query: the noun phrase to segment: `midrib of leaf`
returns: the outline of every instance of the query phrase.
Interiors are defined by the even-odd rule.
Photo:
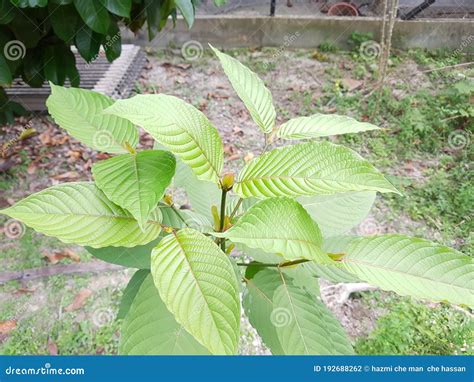
[[[299,239],[287,238],[276,237],[256,238],[251,237],[253,238],[249,238],[253,240],[264,241],[271,241],[278,240],[291,241],[306,244],[317,249],[319,249],[315,243],[308,241]],[[237,237],[240,239],[249,239],[248,237]]]
[[[245,184],[254,182],[258,180],[264,180],[262,181],[269,180],[279,179],[292,180],[302,180],[306,182],[317,181],[336,183],[339,185],[353,185],[360,186],[360,184],[356,183],[324,178],[326,177],[310,177],[312,176],[307,177],[299,176],[284,175],[282,176],[277,175],[273,176],[268,176],[254,177],[236,182],[241,184]],[[350,192],[350,190],[347,191]]]
[[[251,284],[254,289],[265,299],[273,306],[273,302],[270,297],[267,296],[252,280],[253,279],[246,279],[245,277],[245,280],[247,284]]]
[[[43,215],[53,217],[88,217],[100,219],[106,219],[108,220],[112,218],[116,219],[132,221],[137,221],[132,217],[120,215],[103,215],[85,214],[73,213],[75,214],[69,213],[62,214],[54,213],[35,213],[27,212],[23,213],[16,213],[17,216],[34,216]],[[146,223],[157,224],[162,224],[154,220],[151,220]]]
[[[384,270],[392,273],[396,273],[401,274],[405,276],[409,276],[422,279],[439,284],[443,284],[447,286],[462,289],[468,289],[461,286],[450,283],[440,281],[430,278],[426,277],[425,275],[431,268],[427,270],[421,275],[413,274],[414,273],[405,272],[391,268],[388,268],[380,265],[376,265],[359,260],[350,258],[342,257],[341,261],[344,263],[353,263],[357,265],[364,265],[370,268],[375,268]],[[440,263],[434,266],[438,266],[441,264],[445,264],[446,262]],[[404,260],[406,258],[402,258],[397,264]],[[452,259],[449,261],[454,261],[458,259]]]
[[[190,272],[192,275],[199,290],[200,294],[205,302],[206,306],[212,317],[213,318],[212,322],[212,326],[213,326],[221,339],[222,340],[219,329],[214,321],[215,319],[212,309],[210,309],[210,306],[208,301],[206,298],[205,294],[204,294],[201,286],[188,258],[187,259],[186,253],[177,236],[173,231],[173,235],[175,236],[176,241],[178,244],[179,248],[182,253],[185,260],[188,265]],[[200,342],[197,338],[196,340]],[[206,347],[204,344],[202,345]]]
[[[200,152],[198,156],[202,155],[204,157],[218,179],[219,177],[219,173],[215,167],[214,166],[212,162],[206,154],[202,147],[196,140],[192,135],[175,123],[171,123],[167,125],[163,125],[161,126],[166,128],[171,127],[176,127],[192,140],[195,144],[200,150]],[[146,130],[148,129],[143,128]],[[148,132],[151,134],[149,131]]]
[[[309,354],[308,347],[306,343],[305,338],[302,332],[295,310],[293,301],[290,294],[289,294],[286,282],[282,273],[280,269],[278,269],[279,274],[282,280],[282,284],[289,300],[292,311],[294,316],[295,322],[299,332],[304,346],[305,352],[305,354]]]
[[[82,123],[86,123],[93,128],[96,132],[101,131],[109,132],[109,136],[112,136],[113,141],[117,146],[122,147],[123,147],[121,142],[117,141],[113,133],[112,132],[112,131],[116,132],[113,130],[111,131],[108,129],[110,121],[109,122],[106,129],[97,129],[97,128],[94,124],[94,120],[97,116],[97,113],[94,113],[94,116],[92,120],[87,119],[84,115],[89,115],[88,114],[87,112],[83,114],[81,113],[76,113],[76,111],[73,107],[69,106],[68,109],[70,114],[75,114],[79,116],[80,121],[82,121]],[[89,107],[88,102],[83,100],[83,102],[86,106],[88,112],[89,111]],[[112,102],[111,104],[106,105],[106,107],[112,106]],[[69,101],[68,104],[69,105]]]

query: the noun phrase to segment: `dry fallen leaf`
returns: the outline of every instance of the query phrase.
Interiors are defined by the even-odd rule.
[[[252,152],[248,152],[246,156],[245,154],[244,160],[247,164],[250,161],[254,158],[254,154]]]
[[[50,338],[48,338],[48,342],[47,347],[50,355],[58,355],[58,348],[56,343]]]
[[[52,264],[56,264],[65,258],[69,258],[71,260],[75,262],[80,262],[80,256],[76,253],[70,249],[65,248],[61,251],[55,251],[51,252],[47,251],[43,251],[43,256]]]
[[[79,174],[77,172],[73,171],[69,171],[62,174],[57,175],[52,177],[53,179],[58,180],[77,179],[79,178]]]
[[[92,291],[88,289],[82,289],[74,298],[74,299],[71,304],[64,308],[65,313],[66,312],[71,312],[79,309],[84,306],[88,298],[92,295]]]
[[[12,331],[17,327],[17,321],[13,320],[9,320],[5,321],[0,321],[0,334],[8,334]]]

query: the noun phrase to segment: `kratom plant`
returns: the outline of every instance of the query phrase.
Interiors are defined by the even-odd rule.
[[[337,282],[362,280],[386,290],[423,299],[473,306],[474,266],[471,258],[444,246],[421,239],[394,234],[363,237],[347,236],[347,232],[363,220],[374,202],[376,193],[398,193],[397,189],[374,167],[351,149],[318,138],[326,136],[374,130],[376,126],[342,116],[321,114],[293,119],[277,127],[275,110],[270,92],[256,75],[235,59],[212,48],[236,92],[263,133],[266,144],[263,153],[246,164],[235,179],[231,172],[223,173],[224,151],[218,132],[204,114],[191,105],[175,97],[162,94],[138,95],[128,99],[115,101],[103,95],[83,90],[52,85],[52,93],[47,102],[48,110],[56,122],[78,140],[94,149],[117,155],[95,164],[91,170],[95,181],[59,184],[32,195],[1,212],[28,225],[37,231],[65,242],[83,245],[98,259],[138,269],[126,287],[118,315],[123,321],[120,348],[121,354],[237,354],[240,334],[241,304],[250,322],[273,354],[353,354],[352,346],[340,324],[319,298],[319,276]],[[156,149],[137,151],[138,131],[134,125],[141,127],[157,141]],[[184,188],[193,209],[178,208],[172,194],[179,187]],[[272,149],[275,141],[300,140],[304,142]]]

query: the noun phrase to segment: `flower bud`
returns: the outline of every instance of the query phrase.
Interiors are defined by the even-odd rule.
[[[234,184],[235,176],[233,172],[226,172],[222,178],[221,185],[222,185],[222,189],[226,191],[231,190]]]

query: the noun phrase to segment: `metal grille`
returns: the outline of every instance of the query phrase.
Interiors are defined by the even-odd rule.
[[[146,56],[139,46],[128,44],[122,46],[122,52],[120,57],[112,63],[109,63],[102,52],[98,55],[97,59],[90,63],[82,59],[79,54],[75,51],[76,61],[81,80],[80,87],[86,89],[97,91],[110,96],[115,99],[128,97],[132,91],[146,60]],[[42,88],[31,88],[21,80],[18,79],[13,82],[12,87],[5,89],[8,96],[13,100],[20,103],[29,111],[46,111],[45,102],[50,92],[49,84],[45,83]],[[69,82],[64,85],[69,87]]]

